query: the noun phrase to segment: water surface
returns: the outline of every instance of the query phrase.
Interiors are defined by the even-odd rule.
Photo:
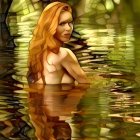
[[[139,51],[140,40],[138,24],[130,24],[122,26],[118,25],[110,25],[103,27],[93,28],[93,26],[82,24],[77,24],[75,27],[75,37],[67,46],[73,50],[77,57],[81,65],[91,80],[91,84],[89,85],[82,84],[75,87],[74,85],[57,85],[53,86],[45,85],[28,85],[26,80],[27,64],[27,59],[28,53],[27,46],[22,47],[20,46],[13,51],[6,50],[0,51],[0,139],[5,140],[38,140],[54,139],[61,140],[65,139],[79,140],[83,139],[92,140],[140,140],[140,94],[139,90],[140,86],[140,49]]]

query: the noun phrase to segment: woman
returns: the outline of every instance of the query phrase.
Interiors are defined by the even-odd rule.
[[[86,76],[84,72],[81,68],[78,62],[76,57],[72,51],[66,48],[63,48],[63,43],[69,41],[71,34],[72,34],[73,26],[72,10],[71,8],[68,4],[60,2],[54,2],[50,4],[43,10],[37,25],[33,33],[33,37],[30,43],[29,52],[29,57],[28,61],[29,65],[29,71],[27,75],[27,76],[29,83],[51,84],[61,84],[65,83],[66,84],[73,83],[76,81],[79,83],[88,83],[87,77]]]

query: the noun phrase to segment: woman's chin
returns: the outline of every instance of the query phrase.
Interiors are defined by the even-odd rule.
[[[66,38],[62,41],[65,43],[69,42],[70,40],[70,38]]]
[[[64,38],[62,39],[57,39],[60,43],[61,44],[66,43],[70,41],[70,38]]]

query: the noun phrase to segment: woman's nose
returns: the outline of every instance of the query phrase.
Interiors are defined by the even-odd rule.
[[[65,30],[69,30],[68,31],[73,29],[73,26],[71,24],[67,23],[65,25]]]

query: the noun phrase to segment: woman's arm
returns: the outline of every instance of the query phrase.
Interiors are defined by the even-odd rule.
[[[74,79],[79,83],[89,83],[88,79],[85,73],[80,66],[76,57],[72,51],[68,49],[65,48],[66,54],[63,60],[62,61],[62,65]]]

